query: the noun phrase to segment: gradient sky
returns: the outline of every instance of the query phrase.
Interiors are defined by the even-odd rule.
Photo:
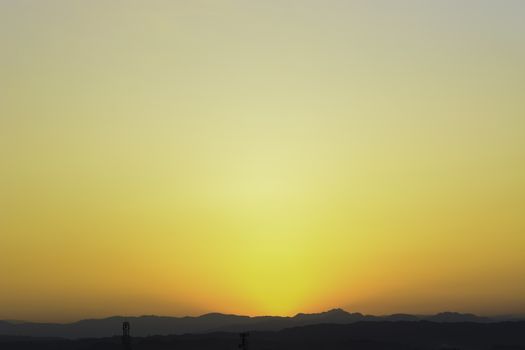
[[[142,1],[0,0],[0,319],[63,321],[120,314],[192,315],[212,311],[246,314],[289,315],[337,307],[368,313],[463,311],[485,314],[525,313],[525,0],[461,1],[224,0]]]

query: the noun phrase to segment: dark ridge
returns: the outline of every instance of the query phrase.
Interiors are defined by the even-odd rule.
[[[350,313],[342,309],[333,309],[325,312],[308,314],[299,313],[292,317],[268,316],[260,316],[254,317],[216,313],[210,313],[196,317],[174,317],[147,315],[136,317],[115,316],[102,319],[88,319],[66,324],[50,323],[12,323],[0,320],[0,334],[7,335],[47,337],[82,338],[97,337],[109,337],[115,334],[115,330],[120,328],[124,320],[133,323],[133,332],[135,336],[163,335],[174,334],[219,332],[274,331],[294,327],[328,323],[333,324],[348,324],[365,321],[372,322],[422,321],[423,320],[443,323],[454,322],[464,322],[487,323],[505,321],[505,319],[493,319],[474,315],[451,312],[446,312],[428,316],[401,314],[397,314],[381,316],[364,315],[360,313]]]
[[[388,321],[379,321],[375,322],[358,322],[351,324],[319,324],[290,328],[279,331],[260,331],[250,332],[248,339],[250,349],[257,350],[311,350],[315,349],[332,350],[350,349],[355,350],[450,350],[454,349],[475,350],[525,350],[525,321],[492,323],[454,322],[441,323],[428,321],[419,321],[415,322],[405,321],[394,322]],[[213,333],[139,337],[132,337],[131,341],[132,349],[137,350],[177,349],[182,350],[209,350],[236,349],[239,343],[239,333],[214,332]],[[27,350],[55,349],[62,350],[121,349],[121,336],[101,338],[77,339],[0,336],[0,349]]]

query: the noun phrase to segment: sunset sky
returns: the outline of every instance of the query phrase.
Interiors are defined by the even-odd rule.
[[[455,311],[493,315],[525,312],[525,1],[514,0],[362,0],[146,0],[140,1],[0,0],[0,318],[61,322],[114,315],[195,315],[212,311],[252,315],[292,315],[298,312],[317,312],[336,307],[373,314]]]

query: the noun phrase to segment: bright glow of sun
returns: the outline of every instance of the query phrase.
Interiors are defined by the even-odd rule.
[[[0,164],[0,319],[64,320],[120,314],[195,314],[213,311],[249,314],[291,314],[340,307],[367,313],[461,311],[484,313],[525,312],[525,215],[525,153],[524,2],[430,1],[423,2],[390,1],[168,1],[82,2],[78,1],[3,1],[0,5]]]

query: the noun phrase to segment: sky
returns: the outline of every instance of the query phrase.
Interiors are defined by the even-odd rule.
[[[61,322],[114,315],[196,315],[212,311],[250,315],[292,315],[298,312],[317,312],[335,307],[366,313],[431,313],[450,310],[488,315],[525,313],[525,2],[520,0],[349,1],[337,0],[208,0],[174,1],[0,0],[0,318]]]

